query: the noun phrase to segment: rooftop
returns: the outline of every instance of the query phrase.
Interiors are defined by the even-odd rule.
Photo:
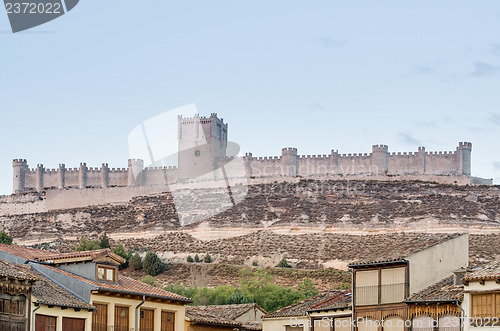
[[[125,263],[125,259],[122,257],[114,253],[108,248],[104,249],[85,251],[81,251],[65,253],[58,253],[50,255],[44,255],[37,258],[38,261],[43,261],[53,263],[55,264],[68,262],[69,261],[85,261],[90,260],[90,261],[101,258],[106,257],[113,259],[116,263],[120,264]]]
[[[55,251],[43,250],[25,247],[23,246],[14,245],[0,244],[0,250],[7,253],[20,257],[27,260],[35,260],[35,259],[53,255],[55,254],[59,254],[59,252]]]
[[[119,275],[117,283],[113,283],[104,281],[96,281],[79,276],[72,273],[53,266],[45,266],[45,267],[69,277],[85,282],[98,288],[98,291],[103,292],[123,293],[135,295],[145,295],[152,298],[157,298],[178,301],[185,303],[190,303],[192,300],[174,293],[149,285],[122,275]]]
[[[32,293],[35,298],[34,302],[39,304],[52,305],[62,307],[72,308],[91,309],[95,309],[95,307],[91,305],[86,303],[73,295],[69,292],[65,290],[44,276],[37,272],[33,270],[32,272],[37,275],[39,280],[36,282],[32,288]]]
[[[500,260],[498,260],[479,268],[471,273],[465,276],[463,279],[464,282],[469,281],[492,280],[496,280],[500,279]]]
[[[241,323],[233,320],[222,317],[218,315],[212,311],[207,309],[197,309],[200,307],[192,306],[186,306],[186,310],[185,314],[188,319],[192,321],[196,324],[202,324],[218,326],[237,327],[241,326]]]
[[[412,303],[428,303],[449,302],[453,302],[457,301],[462,302],[464,294],[464,285],[454,285],[454,276],[452,275],[426,288],[425,289],[410,296],[405,302]]]
[[[207,313],[216,315],[226,319],[232,320],[236,320],[236,319],[250,310],[256,309],[260,310],[267,315],[267,312],[258,305],[254,303],[250,303],[248,304],[242,304],[222,305],[196,306],[190,307],[191,311],[207,312]]]
[[[398,241],[382,242],[374,243],[373,248],[368,256],[361,260],[355,261],[349,264],[349,267],[353,268],[365,266],[369,265],[403,263],[407,262],[406,258],[411,255],[463,235],[462,233],[444,234],[429,234],[425,233],[418,236],[414,236],[403,234],[400,237]]]
[[[21,265],[0,260],[0,276],[17,279],[33,281],[32,288],[31,286],[32,293],[35,298],[34,302],[40,304],[50,305],[69,308],[95,309],[93,306],[84,302],[51,281],[27,265]]]
[[[34,281],[38,280],[38,277],[34,275],[30,268],[25,267],[12,263],[7,262],[0,260],[0,277],[7,277],[13,279],[26,280],[30,281]]]
[[[338,290],[329,290],[321,293],[314,297],[310,298],[280,309],[272,313],[268,314],[263,317],[267,318],[281,318],[292,317],[305,316],[307,311],[313,307],[337,295],[344,291]]]
[[[325,311],[343,308],[347,308],[351,307],[352,301],[352,293],[350,289],[346,290],[340,291],[339,292],[309,308],[307,311],[309,312],[318,311]]]

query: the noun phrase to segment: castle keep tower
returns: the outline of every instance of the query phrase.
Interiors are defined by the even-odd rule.
[[[197,114],[192,118],[188,118],[178,117],[178,159],[179,179],[193,179],[210,173],[220,167],[221,160],[226,157],[227,139],[227,133],[228,125],[224,123],[222,118],[218,118],[216,113],[212,113],[210,117],[201,117]],[[213,177],[209,179],[217,179]]]

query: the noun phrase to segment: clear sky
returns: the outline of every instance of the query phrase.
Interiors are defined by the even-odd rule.
[[[77,167],[81,161],[92,167],[107,161],[111,167],[126,167],[128,155],[127,136],[132,129],[145,120],[174,108],[195,102],[202,116],[216,111],[229,125],[229,139],[242,145],[242,152],[253,152],[254,156],[279,155],[282,147],[297,147],[300,154],[327,154],[333,148],[342,153],[371,152],[371,144],[388,144],[390,151],[416,151],[421,144],[429,150],[454,150],[460,141],[471,141],[473,145],[473,175],[500,180],[500,4],[499,0],[481,1],[293,1],[229,0],[178,1],[82,0],[72,11],[53,21],[25,32],[11,34],[6,13],[0,14],[0,136],[2,144],[0,159],[0,194],[9,194],[12,189],[12,158],[26,158],[32,168],[39,162],[52,169],[62,162],[68,167]]]

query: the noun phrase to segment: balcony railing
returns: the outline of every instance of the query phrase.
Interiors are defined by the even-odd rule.
[[[372,305],[381,304],[396,303],[401,302],[405,299],[405,295],[406,283],[397,283],[393,284],[376,285],[366,286],[355,286],[355,305],[361,306],[362,305]]]

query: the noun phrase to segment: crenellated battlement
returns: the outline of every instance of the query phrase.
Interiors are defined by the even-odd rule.
[[[331,149],[330,154],[310,154],[298,155],[298,148],[290,147],[282,148],[281,155],[254,157],[252,153],[245,153],[243,157],[226,156],[227,138],[227,124],[215,113],[211,113],[209,117],[200,117],[199,113],[187,118],[178,115],[178,135],[180,151],[195,149],[195,153],[179,153],[178,166],[145,166],[144,161],[140,159],[128,159],[128,168],[109,168],[108,163],[102,163],[101,167],[87,167],[86,162],[80,162],[79,167],[67,168],[62,162],[57,169],[45,169],[42,163],[35,168],[29,168],[26,159],[13,159],[13,192],[39,191],[55,188],[96,188],[142,186],[165,184],[165,174],[169,177],[168,181],[181,181],[190,180],[190,173],[203,174],[213,173],[223,164],[229,168],[240,159],[244,165],[235,176],[251,178],[284,176],[288,177],[331,176],[342,175],[373,176],[424,175],[471,176],[471,158],[472,144],[468,142],[459,142],[455,151],[427,151],[422,145],[415,151],[389,152],[388,145],[380,144],[372,145],[371,153],[347,153],[339,154],[338,150]],[[199,141],[200,135],[206,142]],[[205,176],[203,180],[213,178]]]

